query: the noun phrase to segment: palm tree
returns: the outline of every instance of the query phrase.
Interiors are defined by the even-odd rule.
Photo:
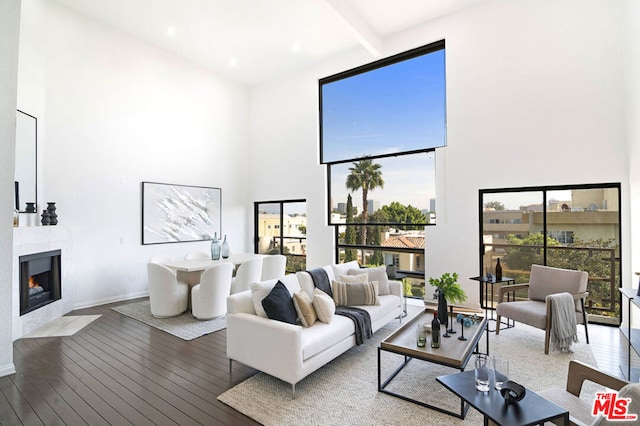
[[[349,167],[350,173],[347,177],[346,183],[346,187],[353,192],[362,189],[362,224],[362,244],[366,245],[367,239],[367,233],[366,226],[368,219],[368,192],[373,190],[378,187],[383,188],[384,184],[380,164],[373,163],[372,159],[364,159],[353,163],[353,167]]]

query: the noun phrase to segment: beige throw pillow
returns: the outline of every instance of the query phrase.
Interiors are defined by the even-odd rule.
[[[385,266],[381,266],[373,268],[352,269],[347,272],[351,276],[357,276],[362,274],[366,274],[367,278],[366,282],[371,281],[377,281],[379,288],[379,295],[386,295],[391,294],[389,285],[389,281]]]
[[[360,283],[350,284],[333,280],[332,285],[333,298],[337,306],[347,306],[370,305],[380,305],[380,302],[378,298],[378,283],[375,281],[364,283]]]
[[[316,288],[314,290],[314,296],[312,302],[313,307],[316,313],[318,320],[324,323],[330,323],[335,313],[335,304],[332,298],[326,293]]]
[[[309,327],[315,323],[317,316],[311,300],[307,293],[301,290],[293,295],[293,302],[300,321],[304,327]]]
[[[346,283],[351,284],[360,283],[364,283],[369,282],[367,272],[363,273],[362,272],[359,274],[339,275],[337,281]]]

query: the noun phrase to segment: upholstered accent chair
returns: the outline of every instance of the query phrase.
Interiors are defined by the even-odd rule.
[[[176,316],[186,311],[188,303],[189,287],[187,283],[177,280],[176,273],[167,267],[161,264],[151,262],[147,264],[148,273],[150,306],[152,315],[159,318]]]
[[[238,268],[235,276],[232,280],[231,287],[231,294],[233,294],[249,290],[252,283],[261,281],[262,267],[263,258],[249,260],[241,264]]]
[[[496,334],[500,333],[499,326],[502,316],[540,329],[545,330],[545,354],[549,354],[549,346],[551,331],[551,300],[547,298],[548,295],[560,293],[570,293],[574,299],[577,324],[584,324],[587,344],[589,342],[586,313],[584,307],[584,301],[588,295],[587,288],[588,276],[587,272],[543,266],[532,264],[529,283],[504,286],[500,288],[496,310],[497,315],[496,319],[497,323]],[[528,300],[505,301],[503,295],[524,289],[528,290]]]
[[[203,273],[199,284],[195,285],[191,290],[191,295],[192,313],[195,318],[202,320],[206,320],[222,316],[227,312],[226,300],[230,293],[233,270],[233,263],[222,263],[207,268]]]
[[[263,258],[262,268],[261,281],[265,281],[271,279],[279,278],[285,275],[286,269],[286,256],[282,255],[270,255]]]
[[[202,252],[190,252],[185,255],[185,260],[210,260],[212,256],[208,253]]]
[[[619,392],[618,397],[631,398],[632,402],[627,407],[629,413],[640,414],[640,383],[631,383],[598,370],[580,361],[570,360],[566,385],[565,389],[554,388],[537,392],[543,397],[570,411],[570,425],[583,425],[622,424],[626,422],[607,422],[604,417],[593,417],[592,412],[593,408],[592,404],[580,398],[580,394],[585,381],[589,381],[599,385]],[[596,395],[589,395],[590,398]]]

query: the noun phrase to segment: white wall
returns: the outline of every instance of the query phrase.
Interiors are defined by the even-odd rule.
[[[246,189],[248,178],[243,166],[248,140],[248,89],[220,78],[206,70],[96,22],[83,18],[48,1],[32,0],[24,5],[21,34],[18,107],[38,117],[39,133],[39,206],[42,210],[48,201],[56,201],[60,227],[69,227],[73,240],[73,277],[62,283],[71,293],[76,308],[145,294],[147,290],[146,259],[157,254],[181,257],[188,251],[208,250],[208,242],[141,246],[141,181],[221,187],[223,200],[223,232],[228,234],[233,251],[248,251],[251,232],[245,229],[246,218],[253,212]]]
[[[12,255],[13,231],[12,212],[14,208],[13,190],[14,172],[16,107],[18,62],[18,42],[20,22],[20,0],[0,0],[0,94],[0,161],[0,295],[0,362],[0,377],[14,373],[11,318],[12,320]]]
[[[458,272],[471,304],[478,303],[477,284],[464,279],[478,274],[478,190],[488,188],[609,182],[622,182],[624,207],[623,230],[629,227],[628,202],[629,189],[622,48],[622,3],[604,0],[562,1],[495,0],[383,40],[386,56],[442,39],[446,39],[448,147],[437,152],[438,182],[438,226],[428,228],[426,250],[427,277],[438,276],[443,272]],[[317,162],[317,78],[374,60],[354,54],[338,58],[313,70],[302,71],[281,81],[267,83],[252,92],[252,144],[264,147],[253,156],[254,168],[286,161],[286,167],[274,167],[269,174],[276,181],[289,177],[276,195],[282,198],[304,196],[311,207],[308,240],[311,267],[329,261],[334,236],[324,220],[326,183],[324,169]],[[255,179],[253,187],[256,194],[273,193],[261,179]],[[629,276],[629,253],[623,253],[624,277]]]

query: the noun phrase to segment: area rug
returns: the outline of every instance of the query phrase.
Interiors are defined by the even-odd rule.
[[[149,301],[144,301],[131,303],[114,307],[111,309],[124,315],[185,340],[191,340],[226,328],[227,322],[225,316],[208,320],[199,320],[194,318],[190,310],[178,316],[167,318],[155,318],[151,313]]]
[[[24,338],[57,337],[72,336],[97,319],[101,317],[101,315],[83,315],[79,316],[62,316],[52,321],[23,337]]]
[[[372,339],[363,345],[351,349],[304,379],[296,385],[296,397],[292,400],[291,385],[260,372],[220,395],[219,400],[264,425],[335,424],[365,425],[376,424],[411,425],[481,425],[483,416],[471,407],[464,421],[377,391],[377,349],[379,342],[400,326],[396,321],[375,332]],[[510,360],[510,378],[534,391],[565,386],[569,360],[576,359],[595,366],[596,362],[587,343],[574,344],[573,353],[552,352],[544,356],[544,332],[518,323],[515,328],[501,331],[500,335],[490,334],[490,354],[498,354]],[[460,400],[435,381],[436,376],[458,372],[457,370],[413,359],[404,370],[388,385],[387,389],[454,411],[459,411]],[[382,351],[382,374],[385,379],[401,362],[403,357]],[[481,341],[481,351],[485,350],[485,341],[484,335]],[[579,334],[580,340],[584,343],[584,335]],[[471,361],[466,369],[473,368]]]

